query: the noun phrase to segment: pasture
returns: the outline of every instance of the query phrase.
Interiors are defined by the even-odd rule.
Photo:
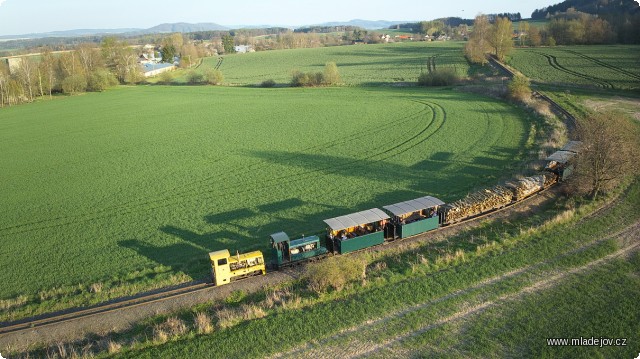
[[[224,75],[225,83],[240,85],[256,85],[267,79],[272,79],[279,84],[287,84],[291,81],[292,72],[296,70],[304,72],[321,72],[326,62],[336,62],[344,83],[348,85],[376,85],[388,83],[416,82],[421,70],[427,71],[428,67],[427,62],[430,57],[435,57],[436,67],[450,67],[455,69],[460,77],[468,77],[472,72],[485,71],[478,66],[470,66],[462,54],[463,42],[407,42],[370,45],[358,45],[288,50],[277,50],[224,56],[220,69]],[[207,68],[212,68],[218,63],[218,57],[206,58],[196,71],[203,71]],[[186,82],[186,76],[182,75],[176,78],[176,82]]]
[[[0,214],[0,300],[26,295],[20,302],[56,306],[70,297],[90,296],[87,301],[96,300],[90,290],[106,297],[124,294],[114,289],[124,287],[133,292],[160,284],[207,276],[207,252],[224,248],[234,250],[267,249],[267,235],[283,229],[293,236],[323,232],[322,219],[429,194],[447,201],[461,197],[472,188],[495,183],[500,176],[511,175],[526,149],[530,121],[526,112],[504,102],[448,89],[430,90],[415,88],[280,88],[272,89],[171,86],[129,87],[3,109],[0,113],[0,196],[3,210]]]
[[[521,48],[514,51],[507,63],[535,81],[551,84],[567,84],[581,86],[597,87],[606,89],[639,90],[640,84],[640,46],[634,45],[601,45],[597,46],[567,46],[547,48]]]

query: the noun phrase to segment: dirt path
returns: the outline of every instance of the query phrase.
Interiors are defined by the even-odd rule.
[[[493,284],[540,267],[544,262],[521,268],[483,281],[472,287],[457,291],[442,297],[398,311],[390,313],[383,317],[368,321],[356,326],[343,330],[336,334],[317,342],[308,343],[287,352],[273,356],[272,359],[281,358],[288,358],[311,357],[320,359],[349,358],[363,357],[375,354],[383,350],[391,350],[400,354],[403,350],[394,346],[403,341],[444,325],[470,316],[479,313],[488,308],[518,299],[525,295],[547,289],[552,287],[562,280],[571,275],[582,273],[611,260],[628,254],[640,248],[640,221],[619,232],[586,244],[563,255],[567,255],[581,251],[597,243],[610,239],[616,239],[622,248],[607,256],[576,268],[560,272],[548,272],[537,274],[535,282],[514,293],[502,295],[494,299],[482,301],[478,303],[467,303],[462,305],[457,312],[413,330],[408,331],[389,337],[386,328],[388,323],[437,304],[444,301],[485,288]]]

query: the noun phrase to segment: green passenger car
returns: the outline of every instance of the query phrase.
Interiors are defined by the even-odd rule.
[[[438,208],[445,204],[440,199],[429,196],[419,198],[382,207],[387,211],[393,214],[389,228],[391,228],[389,236],[393,238],[405,238],[439,228]]]
[[[324,221],[327,225],[327,233],[326,244],[329,251],[336,253],[344,254],[381,244],[385,241],[385,228],[390,217],[384,212],[376,207],[372,209],[363,211],[329,219]]]

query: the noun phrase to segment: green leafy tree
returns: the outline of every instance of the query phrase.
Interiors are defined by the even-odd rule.
[[[162,62],[169,63],[173,63],[176,55],[177,54],[175,46],[172,44],[168,44],[163,46],[161,50]]]
[[[229,34],[222,36],[222,43],[224,50],[224,52],[228,54],[233,53],[235,53],[234,41],[234,37]]]

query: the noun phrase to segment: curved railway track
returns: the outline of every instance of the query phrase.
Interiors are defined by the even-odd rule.
[[[576,117],[553,100],[543,93],[539,91],[533,91],[532,95],[548,103],[551,107],[552,111],[559,115],[565,119],[565,123],[571,128],[576,128]],[[494,56],[489,56],[489,60],[492,64],[512,78],[515,76],[515,72],[501,62],[497,60]]]
[[[88,318],[123,309],[127,309],[172,299],[210,289],[214,286],[207,282],[194,282],[184,284],[178,287],[174,287],[141,294],[133,297],[113,301],[87,308],[73,309],[32,318],[28,318],[13,322],[3,323],[0,329],[0,336],[64,323],[75,320]],[[556,185],[552,185],[522,200],[508,204],[503,207],[486,212],[459,222],[440,227],[438,229],[402,239],[397,239],[378,246],[369,247],[352,253],[384,250],[405,243],[413,242],[421,239],[427,234],[431,235],[445,229],[474,223],[510,209],[515,205],[524,204],[546,192]],[[294,268],[300,266],[292,266],[286,268]],[[274,273],[268,271],[267,276]],[[242,280],[250,280],[249,277]]]

